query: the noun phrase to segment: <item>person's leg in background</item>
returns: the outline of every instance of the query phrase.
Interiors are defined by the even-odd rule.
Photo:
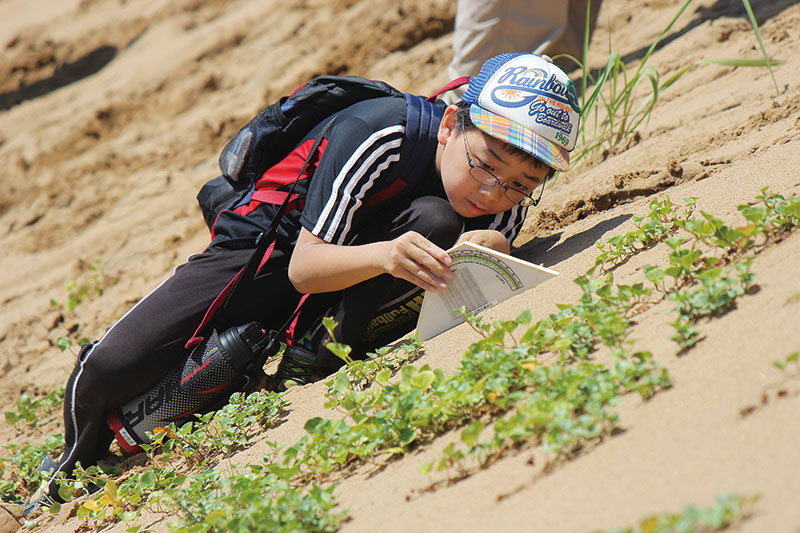
[[[527,52],[534,51],[543,43],[555,42],[564,30],[567,23],[568,6],[566,2],[530,0],[458,0],[453,39],[453,58],[448,69],[451,78],[476,75],[486,60],[499,54],[509,52]]]
[[[481,66],[487,59],[506,52],[532,52],[551,56],[567,53],[581,60],[582,55],[588,0],[571,0],[564,2],[530,0],[458,0],[453,40],[453,58],[448,68],[451,79],[463,76],[472,76],[477,74]],[[591,0],[590,31],[594,29],[602,0]],[[566,70],[573,70],[576,66],[572,61],[556,59],[556,64]]]

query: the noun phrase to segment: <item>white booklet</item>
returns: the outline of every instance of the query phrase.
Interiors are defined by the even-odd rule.
[[[464,318],[455,311],[463,307],[468,312],[476,314],[555,276],[558,272],[470,242],[463,242],[447,251],[453,260],[451,267],[455,275],[448,283],[448,288],[425,294],[417,326],[421,341],[427,340],[463,322]]]

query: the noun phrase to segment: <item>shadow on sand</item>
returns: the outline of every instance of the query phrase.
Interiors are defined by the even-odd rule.
[[[513,250],[512,255],[521,259],[547,267],[550,267],[592,246],[607,232],[615,228],[633,216],[629,214],[623,214],[600,222],[591,228],[571,236],[560,243],[563,232],[559,232],[542,238],[536,238]]]
[[[8,109],[26,100],[37,98],[96,73],[113,60],[117,53],[117,46],[103,45],[93,50],[77,60],[65,64],[57,68],[50,77],[21,86],[14,90],[5,92],[0,94],[0,111]]]

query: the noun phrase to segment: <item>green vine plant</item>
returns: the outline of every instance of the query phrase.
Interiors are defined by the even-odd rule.
[[[73,348],[74,344],[71,338],[67,336],[62,336],[57,338],[56,342],[56,346],[62,353],[68,349]],[[90,339],[86,337],[82,337],[77,341],[77,345],[80,346],[91,343]]]
[[[701,339],[699,330],[694,326],[699,319],[720,314],[731,308],[737,298],[747,292],[751,286],[755,275],[750,272],[751,260],[747,259],[735,263],[733,267],[724,269],[714,268],[703,271],[697,275],[700,285],[696,288],[686,289],[670,293],[667,299],[678,304],[674,311],[679,315],[671,324],[676,329],[676,334],[671,337],[682,349],[688,349]]]
[[[534,445],[551,455],[553,466],[606,439],[620,424],[615,408],[628,393],[646,399],[672,384],[668,373],[654,361],[651,352],[631,348],[632,317],[656,298],[674,294],[679,345],[695,342],[699,334],[690,330],[698,319],[730,306],[752,285],[749,256],[782,239],[799,224],[800,200],[767,193],[766,188],[753,204],[739,207],[748,224],[734,229],[703,213],[697,219],[693,199],[681,207],[666,200],[653,200],[648,215],[635,220],[636,231],[602,243],[595,267],[575,280],[582,292],[579,300],[534,323],[528,310],[515,319],[490,323],[467,313],[467,322],[483,336],[465,352],[460,368],[449,378],[441,369],[410,366],[420,353],[420,342],[413,338],[397,350],[383,350],[364,361],[352,361],[348,347],[335,343],[330,347],[348,362],[328,383],[328,405],[346,416],[333,420],[314,417],[305,424],[306,434],[294,444],[280,449],[276,444],[262,462],[237,467],[219,462],[247,446],[256,434],[276,423],[286,406],[280,395],[270,394],[233,395],[230,405],[179,428],[173,425],[156,430],[145,450],[147,466],[124,471],[118,466],[77,468],[75,480],[62,479],[61,490],[65,499],[80,498],[76,514],[93,528],[136,519],[142,511],[165,513],[180,521],[175,527],[183,531],[335,531],[346,518],[346,511],[336,509],[331,474],[362,464],[399,456],[450,431],[457,431],[460,439],[447,447],[440,458],[422,467],[423,472],[455,469],[459,477],[474,473],[513,451]],[[768,67],[779,63],[768,57],[748,0],[743,0],[764,59],[705,60],[685,67],[664,81],[647,62],[657,46],[691,2],[686,0],[631,73],[617,52],[612,52],[596,80],[581,63],[584,119],[574,163],[601,148],[609,149],[626,141],[651,114],[661,93],[699,63]],[[3,500],[19,502],[32,493],[42,479],[37,467],[45,454],[58,455],[64,436],[54,435],[38,446],[5,445],[10,454],[0,460],[0,494]],[[665,241],[671,250],[666,268],[648,267],[642,283],[615,284],[612,271],[638,253]],[[93,263],[93,283],[70,283],[65,303],[51,300],[52,307],[71,312],[89,297],[103,293],[100,263]],[[635,96],[641,83],[650,84],[651,92],[642,98]],[[29,419],[18,404],[17,423]],[[67,337],[59,346],[63,350],[71,345]]]
[[[305,423],[307,434],[294,445],[277,451],[264,468],[299,491],[298,498],[330,497],[330,492],[301,492],[328,480],[331,473],[353,465],[398,456],[448,431],[459,429],[460,441],[447,446],[440,459],[423,466],[423,471],[456,469],[459,478],[484,467],[516,448],[535,445],[550,454],[555,465],[610,435],[620,424],[613,408],[631,391],[646,399],[671,384],[668,373],[654,362],[649,351],[632,351],[628,338],[633,313],[658,290],[665,291],[666,281],[647,268],[645,273],[655,290],[642,283],[627,285],[615,284],[610,269],[597,278],[593,269],[575,280],[583,292],[577,304],[559,306],[559,311],[532,325],[529,311],[516,319],[488,324],[479,317],[467,315],[468,322],[485,337],[470,347],[453,377],[426,365],[418,369],[405,363],[405,358],[413,358],[420,346],[411,342],[397,358],[375,357],[345,365],[329,383],[328,407],[342,411],[347,416],[333,420],[314,418]],[[653,200],[648,217],[637,220],[634,234],[601,243],[596,268],[611,269],[633,253],[665,240],[671,252],[663,276],[671,278],[670,295],[698,280],[703,288],[726,280],[728,271],[716,266],[752,247],[762,247],[796,225],[794,218],[795,202],[763,191],[756,203],[743,208],[758,229],[746,230],[748,242],[711,216],[703,213],[702,224],[693,224],[694,200],[682,208],[666,200]],[[100,496],[82,505],[82,516],[95,521],[107,514],[121,519],[142,503],[141,491],[150,490],[146,499],[158,509],[179,505],[178,514],[196,526],[213,519],[196,509],[190,511],[181,489],[190,481],[172,469],[169,475],[150,474],[117,482]],[[209,416],[194,426],[168,428],[155,434],[154,443],[170,454],[181,454],[189,468],[210,466],[207,450],[241,445],[247,439],[230,437],[207,442]],[[345,360],[350,360],[348,347],[333,342],[328,347]],[[698,255],[698,247],[722,248],[713,256]],[[102,484],[94,471],[82,485]],[[594,354],[601,348],[611,356],[598,363]],[[152,456],[153,473],[164,458]],[[688,231],[695,239],[674,235],[678,230]],[[748,273],[750,260],[738,264]],[[251,480],[249,471],[235,475]],[[702,313],[683,313],[690,318]],[[237,422],[223,424],[235,429]]]
[[[94,261],[89,268],[93,272],[90,283],[80,283],[76,280],[71,281],[66,288],[67,296],[62,303],[52,298],[49,305],[53,308],[60,309],[71,313],[80,304],[91,297],[96,297],[102,295],[104,289],[105,281],[102,271],[102,265],[100,261]]]
[[[690,197],[682,210],[668,199],[651,201],[648,216],[633,218],[636,229],[625,234],[599,241],[596,245],[600,252],[591,271],[592,275],[609,271],[626,262],[634,255],[661,242],[666,243],[670,251],[667,258],[668,266],[643,265],[645,279],[651,283],[656,294],[676,304],[674,311],[678,316],[671,324],[676,331],[672,337],[682,350],[689,349],[703,338],[695,324],[702,318],[716,316],[732,308],[736,299],[752,289],[755,275],[750,272],[753,257],[770,245],[783,239],[800,225],[800,197],[794,196],[787,198],[763,188],[754,201],[737,208],[747,223],[735,228],[707,212],[696,213],[696,199]],[[655,303],[659,298],[655,297],[647,303]]]
[[[100,261],[95,261],[89,267],[91,273],[91,281],[80,283],[76,280],[71,281],[66,288],[67,296],[63,302],[59,302],[54,298],[50,298],[50,308],[59,310],[63,313],[73,313],[79,305],[88,300],[102,295],[106,285],[107,280],[102,271],[102,265]],[[77,340],[78,346],[91,342],[89,338],[83,337],[79,338],[71,332],[70,334],[58,337],[54,345],[62,352],[73,347],[75,343],[73,339]]]
[[[186,473],[194,469],[211,469],[223,458],[227,458],[248,446],[252,438],[277,422],[285,411],[286,402],[279,393],[256,392],[246,396],[241,393],[233,393],[229,403],[217,411],[198,416],[196,422],[185,423],[179,428],[172,424],[167,427],[155,428],[150,443],[142,446],[152,467],[142,472],[132,472],[116,481],[109,475],[97,467],[92,467],[76,477],[76,482],[64,481],[60,494],[65,500],[72,500],[74,494],[92,485],[104,487],[103,494],[82,504],[77,513],[92,520],[102,519],[109,510],[113,518],[116,512],[121,519],[130,519],[125,513],[136,513],[142,504],[154,504],[154,509],[160,509],[161,500],[169,495],[169,491],[177,489],[187,478]]]
[[[795,351],[790,354],[781,360],[775,360],[771,364],[781,372],[782,379],[765,387],[760,396],[758,403],[746,405],[739,410],[740,417],[745,417],[751,415],[759,409],[773,402],[782,398],[788,398],[800,394],[800,390],[797,390],[797,380],[800,379],[800,351]],[[794,386],[790,388],[790,382],[794,382]]]
[[[45,478],[45,474],[40,473],[38,469],[45,455],[57,456],[63,448],[63,434],[57,433],[46,438],[42,444],[35,445],[27,444],[9,444],[3,445],[5,456],[0,459],[0,499],[5,502],[21,504],[36,490]]]
[[[402,366],[395,377],[389,367],[375,374],[374,386],[364,391],[362,376],[355,376],[346,365],[330,380],[327,406],[343,412],[347,416],[335,419],[312,418],[304,425],[308,434],[295,445],[284,451],[283,464],[306,479],[325,480],[330,473],[353,464],[375,461],[378,457],[401,456],[413,448],[451,430],[461,428],[464,450],[449,446],[441,460],[425,466],[424,471],[447,469],[455,465],[468,474],[463,458],[476,458],[481,469],[510,450],[526,443],[541,444],[559,459],[568,458],[592,441],[601,439],[617,426],[613,408],[627,392],[637,392],[644,398],[671,384],[667,372],[656,364],[648,352],[631,353],[626,339],[631,323],[620,313],[642,297],[643,287],[613,287],[610,277],[601,284],[584,276],[577,280],[585,295],[578,304],[562,307],[561,312],[531,326],[530,311],[515,319],[489,324],[471,314],[465,317],[485,338],[471,346],[462,359],[461,368],[452,376],[446,377],[442,370],[425,365],[418,369],[409,365]],[[591,354],[601,345],[612,348],[612,359],[608,365],[592,362]],[[478,440],[486,419],[494,422],[496,435],[490,440]],[[538,355],[548,353],[557,355],[555,362],[541,362]]]
[[[709,533],[724,531],[737,526],[751,516],[752,508],[761,496],[745,496],[729,493],[724,493],[717,496],[714,503],[709,508],[702,508],[694,506],[686,506],[681,513],[669,514],[670,513],[652,515],[644,518],[634,527],[615,529],[595,533],[676,533],[680,532]]]
[[[558,464],[611,434],[619,423],[614,407],[631,391],[645,398],[670,385],[669,375],[653,361],[650,352],[632,350],[629,340],[632,315],[658,291],[675,301],[684,325],[727,305],[747,289],[751,259],[744,254],[760,250],[795,229],[800,219],[800,201],[795,197],[787,199],[764,190],[755,202],[739,208],[749,225],[733,229],[705,212],[696,219],[694,199],[681,208],[667,200],[652,200],[648,216],[635,220],[635,231],[597,244],[601,251],[593,269],[575,280],[583,294],[576,304],[559,306],[559,311],[531,325],[530,311],[515,319],[488,324],[481,318],[466,314],[466,319],[484,338],[470,347],[453,377],[426,365],[418,369],[406,363],[419,354],[419,342],[413,339],[389,358],[385,352],[363,361],[350,361],[349,348],[334,342],[328,347],[348,362],[329,383],[328,406],[342,411],[347,416],[334,420],[314,418],[305,423],[307,434],[294,445],[274,452],[270,461],[229,472],[224,485],[232,490],[247,485],[271,502],[282,497],[261,485],[257,473],[266,473],[275,486],[289,486],[298,505],[320,510],[333,508],[331,491],[320,487],[332,472],[352,465],[400,455],[448,431],[459,429],[460,440],[446,447],[440,459],[423,466],[423,472],[455,469],[460,478],[488,465],[510,451],[526,446],[539,446]],[[230,405],[189,425],[157,429],[148,448],[148,470],[106,473],[97,466],[79,472],[75,481],[63,481],[64,498],[101,489],[79,506],[79,516],[96,525],[109,521],[135,519],[140,509],[175,513],[198,531],[220,526],[223,515],[232,521],[239,512],[208,504],[212,490],[216,501],[242,502],[233,493],[221,494],[210,473],[219,456],[228,456],[248,444],[254,424],[263,429],[272,423],[284,407],[278,395],[259,394],[244,399],[234,396]],[[667,268],[646,267],[644,276],[654,286],[615,284],[611,270],[638,252],[663,241],[670,249]],[[326,512],[308,517],[314,524],[328,516],[330,528],[344,518]],[[609,355],[600,363],[595,355],[601,347]],[[19,457],[30,450],[13,450]],[[30,471],[38,462],[28,461]]]
[[[423,354],[422,345],[417,334],[413,334],[393,347],[381,347],[373,353],[368,353],[366,358],[362,360],[350,360],[340,373],[336,373],[334,381],[329,381],[326,396],[332,401],[326,407],[335,407],[341,399],[340,391],[352,389],[357,390],[363,390],[376,381],[378,375],[386,371],[394,373],[404,366],[418,359]],[[334,342],[329,349],[338,356],[343,357],[341,353]],[[334,386],[337,380],[347,384]]]
[[[48,437],[42,445],[23,444],[7,444],[3,446],[6,453],[0,460],[0,500],[12,503],[22,503],[39,485],[43,477],[37,469],[45,455],[53,455],[59,453],[63,444],[63,437],[60,433]],[[37,399],[24,391],[17,400],[15,411],[5,411],[5,421],[16,429],[18,435],[29,429],[35,428],[52,421],[63,402],[65,388],[63,386]]]
[[[795,351],[782,360],[773,361],[773,366],[774,366],[786,375],[795,378],[800,378],[800,351]]]
[[[636,229],[621,235],[612,236],[604,241],[597,241],[596,246],[600,253],[596,256],[594,271],[605,273],[613,270],[625,263],[634,256],[656,245],[675,233],[678,229],[677,221],[690,218],[694,210],[696,199],[690,199],[686,201],[685,210],[681,212],[681,206],[675,204],[668,198],[656,199],[650,201],[648,214],[644,216],[634,216],[632,221]]]
[[[528,310],[515,319],[487,323],[482,317],[465,314],[468,322],[483,338],[469,347],[458,370],[451,376],[427,365],[417,368],[407,363],[418,356],[420,344],[413,339],[392,353],[383,351],[364,361],[350,361],[328,381],[327,405],[345,415],[336,419],[312,418],[305,423],[306,434],[291,446],[273,448],[261,463],[220,470],[219,460],[246,446],[256,433],[273,424],[284,407],[280,396],[273,393],[233,397],[231,405],[192,424],[155,430],[144,470],[104,471],[95,466],[80,472],[74,481],[63,480],[64,498],[85,494],[77,515],[95,526],[136,518],[142,510],[171,514],[182,522],[175,527],[195,532],[225,529],[280,530],[279,524],[289,524],[296,529],[335,530],[346,517],[346,511],[334,511],[333,474],[346,475],[351,467],[399,457],[445,433],[456,431],[459,439],[446,447],[439,458],[423,466],[422,472],[443,471],[458,477],[468,476],[509,453],[534,446],[547,454],[553,467],[600,443],[621,426],[615,408],[631,392],[646,399],[672,384],[669,375],[646,350],[634,350],[630,337],[633,317],[655,298],[703,288],[712,295],[715,283],[730,291],[727,279],[748,274],[753,255],[788,235],[800,223],[800,200],[771,194],[765,188],[755,202],[739,208],[749,224],[734,229],[704,212],[697,218],[693,199],[682,208],[665,200],[653,200],[648,216],[636,221],[635,235],[600,243],[601,254],[594,267],[574,280],[582,291],[579,300],[534,323]],[[615,283],[612,269],[635,252],[665,241],[670,252],[662,276],[653,267],[645,269],[646,281],[629,285]],[[334,341],[328,347],[348,361],[349,348]],[[741,295],[738,290],[721,305],[728,305]],[[684,312],[688,320],[703,313]],[[741,280],[743,289],[752,279]]]
[[[17,407],[16,411],[5,411],[5,419],[8,424],[16,427],[18,424],[23,423],[28,427],[35,427],[41,422],[41,418],[51,415],[62,406],[65,390],[65,385],[57,389],[40,398],[32,398],[28,393],[22,393],[17,401]]]
[[[186,484],[194,482],[192,471],[213,469],[220,461],[249,446],[255,436],[276,423],[285,411],[286,403],[281,394],[258,392],[245,396],[239,392],[232,395],[229,403],[218,411],[199,416],[197,421],[187,423],[179,428],[172,424],[168,427],[155,429],[148,444],[141,446],[145,451],[147,463],[143,468],[127,467],[118,463],[105,464],[84,469],[78,465],[71,480],[60,473],[59,495],[66,501],[83,498],[77,509],[77,516],[97,528],[121,520],[135,520],[143,511],[160,512],[173,512],[178,503],[190,501],[198,495],[181,492],[187,490]],[[60,450],[56,447],[41,448],[26,447],[5,460],[15,466],[25,466],[25,470],[11,471],[12,479],[32,480],[21,492],[19,486],[6,488],[0,484],[6,492],[13,490],[29,495],[35,490],[41,480],[37,469],[45,453],[55,456]],[[56,435],[48,439],[60,447],[64,436]],[[54,514],[60,511],[61,505],[56,503],[49,511]],[[23,453],[32,456],[17,459]],[[29,520],[28,525],[32,528],[36,523]],[[12,501],[4,493],[4,501]]]

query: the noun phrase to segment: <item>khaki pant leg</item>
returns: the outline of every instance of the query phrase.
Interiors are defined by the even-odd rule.
[[[582,57],[583,39],[586,21],[586,10],[589,0],[570,0],[566,2],[534,0],[459,0],[456,13],[453,46],[453,58],[448,69],[450,78],[476,75],[484,61],[498,54],[508,52],[533,52],[550,55],[567,53],[578,58]],[[601,0],[592,0],[591,29],[595,26]],[[556,61],[566,69],[571,70],[575,65],[570,61]]]

